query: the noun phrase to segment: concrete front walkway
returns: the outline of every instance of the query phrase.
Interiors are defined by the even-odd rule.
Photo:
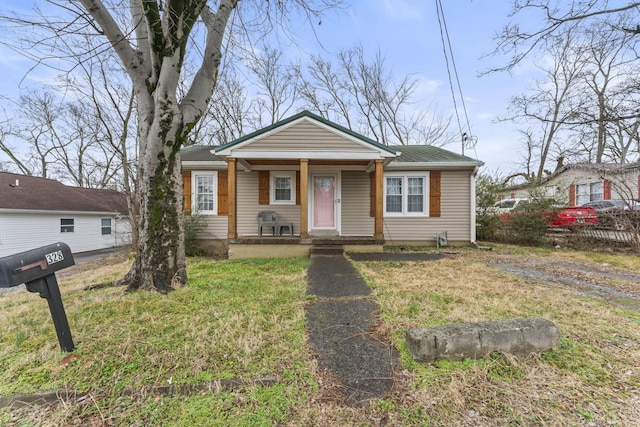
[[[379,305],[372,299],[367,297],[371,291],[361,276],[343,255],[319,255],[311,254],[308,272],[308,287],[307,294],[317,296],[318,300],[306,308],[308,340],[316,352],[320,369],[327,370],[330,378],[335,378],[337,383],[331,386],[337,386],[353,405],[366,405],[373,399],[383,398],[393,386],[393,370],[399,367],[399,358],[397,350],[390,344],[374,337],[372,333],[376,325],[379,314]]]

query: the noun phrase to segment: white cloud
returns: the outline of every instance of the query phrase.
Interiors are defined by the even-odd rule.
[[[401,20],[418,20],[422,19],[423,12],[415,3],[411,3],[403,0],[383,0],[384,4],[384,8],[386,15],[394,19]]]

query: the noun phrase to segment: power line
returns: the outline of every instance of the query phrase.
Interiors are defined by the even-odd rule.
[[[475,153],[475,145],[477,138],[471,134],[471,128],[463,95],[459,77],[456,66],[448,30],[445,18],[441,0],[435,0],[436,7],[441,39],[450,88],[452,96],[456,118],[458,124],[461,140],[462,153],[464,156],[465,144],[470,144],[470,148],[473,148]],[[453,68],[453,72],[464,116],[466,123],[466,132],[463,130],[458,109],[456,93],[454,87],[454,81],[452,77],[451,68]]]

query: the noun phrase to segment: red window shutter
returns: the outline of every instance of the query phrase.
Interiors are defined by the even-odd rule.
[[[300,205],[300,171],[296,171],[296,205]]]
[[[430,181],[430,190],[429,197],[430,201],[429,210],[429,216],[434,217],[441,217],[441,171],[432,171],[429,173]]]
[[[576,186],[572,184],[569,188],[569,206],[575,206],[576,200]]]
[[[376,197],[376,184],[375,173],[373,172],[371,173],[370,174],[370,217],[375,217]]]
[[[218,195],[217,199],[218,203],[217,209],[220,216],[227,216],[229,208],[228,203],[228,171],[219,171],[218,174],[218,190],[217,188]]]
[[[187,170],[188,171],[182,170],[183,188],[183,211],[189,213],[190,213],[192,208],[191,201],[192,203],[191,184],[191,171]]]
[[[261,205],[270,205],[270,175],[269,171],[259,171],[259,175],[258,204]]]
[[[611,198],[611,182],[607,180],[604,180],[603,185],[603,199],[606,200],[610,200]]]

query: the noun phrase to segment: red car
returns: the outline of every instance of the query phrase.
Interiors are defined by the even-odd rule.
[[[584,225],[594,225],[598,224],[598,217],[595,208],[588,206],[574,206],[572,207],[567,207],[561,208],[555,215],[551,214],[551,218],[547,217],[548,223],[550,227],[565,228],[574,227]]]
[[[547,223],[547,226],[551,228],[570,228],[585,225],[594,225],[598,224],[598,218],[596,210],[592,207],[586,206],[575,206],[573,207],[564,207],[545,211],[543,215]],[[504,223],[508,223],[512,218],[512,216],[524,211],[528,208],[525,204],[520,207],[515,209],[511,212],[500,214],[501,219]]]

